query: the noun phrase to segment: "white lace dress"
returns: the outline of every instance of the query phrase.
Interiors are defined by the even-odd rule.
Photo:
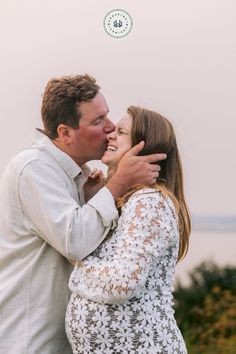
[[[146,188],[134,193],[122,209],[117,228],[111,237],[101,244],[97,250],[76,266],[71,275],[69,283],[69,287],[72,292],[66,315],[66,332],[74,353],[88,354],[93,353],[101,354],[120,353],[138,354],[136,353],[187,354],[186,348],[181,334],[176,324],[172,307],[172,284],[178,252],[179,236],[175,211],[172,201],[154,189]]]

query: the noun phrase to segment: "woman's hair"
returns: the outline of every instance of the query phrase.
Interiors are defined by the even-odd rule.
[[[156,184],[151,186],[159,190],[165,195],[170,197],[175,205],[178,216],[178,224],[180,236],[178,261],[179,260],[183,259],[188,251],[189,239],[191,228],[190,215],[185,201],[183,185],[183,177],[182,166],[174,131],[172,124],[164,117],[158,113],[143,108],[131,106],[127,109],[128,114],[132,117],[131,138],[133,147],[141,141],[145,141],[145,146],[139,155],[144,155],[156,153],[163,153],[167,154],[167,159],[157,163],[162,167]],[[118,207],[121,207],[135,191],[144,187],[139,185],[138,185],[118,201]]]

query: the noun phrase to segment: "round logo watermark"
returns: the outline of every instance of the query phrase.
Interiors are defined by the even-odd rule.
[[[114,9],[107,13],[105,17],[104,16],[103,25],[105,30],[107,34],[115,38],[121,38],[127,36],[130,32],[132,28],[133,24],[132,18],[129,14],[129,13],[122,9]]]

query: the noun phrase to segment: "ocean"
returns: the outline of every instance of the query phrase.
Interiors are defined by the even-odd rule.
[[[228,231],[196,231],[194,230],[190,237],[190,241],[189,250],[184,260],[177,264],[175,280],[180,280],[182,284],[188,284],[188,274],[194,267],[198,266],[201,262],[210,261],[215,263],[220,266],[231,265],[236,266],[236,230]]]

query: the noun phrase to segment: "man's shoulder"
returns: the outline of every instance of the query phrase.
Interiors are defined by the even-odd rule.
[[[22,173],[21,172],[26,166],[35,161],[40,161],[45,162],[49,160],[50,158],[47,153],[47,152],[34,146],[29,147],[21,151],[11,159],[11,165],[16,169],[18,173]]]

